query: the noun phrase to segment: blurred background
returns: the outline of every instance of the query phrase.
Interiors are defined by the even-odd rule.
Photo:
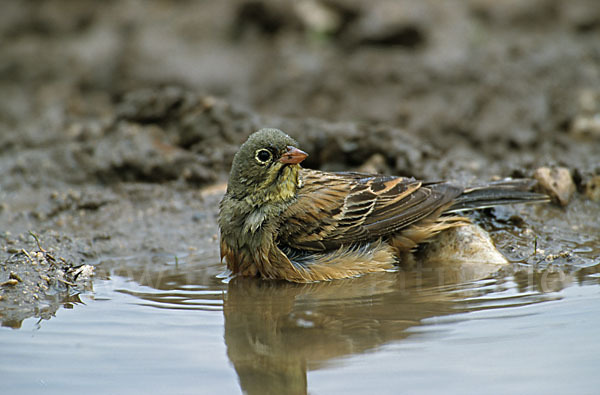
[[[137,162],[115,170],[73,147],[63,154],[72,158],[49,172],[61,180],[69,169],[69,181],[126,179],[161,180],[178,178],[183,174],[198,185],[212,182],[225,175],[235,149],[253,129],[266,123],[286,128],[311,154],[308,165],[336,169],[360,166],[370,159],[369,169],[434,178],[469,174],[473,177],[520,175],[542,164],[566,165],[580,178],[597,171],[598,153],[587,143],[600,139],[600,4],[594,0],[515,0],[415,1],[409,0],[345,1],[329,0],[175,1],[57,1],[6,2],[0,20],[1,54],[0,61],[0,152],[13,148],[47,145],[55,141],[92,141],[99,149],[118,120],[136,124],[166,145],[192,152],[203,159],[185,157],[175,169],[160,161],[146,164],[145,137],[140,137],[122,154],[102,152],[116,161]],[[123,146],[123,138],[106,144]]]

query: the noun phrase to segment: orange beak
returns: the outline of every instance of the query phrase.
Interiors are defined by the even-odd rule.
[[[287,146],[287,151],[283,154],[279,160],[279,162],[286,164],[298,164],[302,162],[308,155],[308,154],[301,150],[292,146]]]

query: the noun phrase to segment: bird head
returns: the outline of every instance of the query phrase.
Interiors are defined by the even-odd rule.
[[[300,184],[299,173],[300,163],[309,155],[297,148],[298,143],[279,129],[263,128],[252,134],[235,155],[232,165],[227,192],[238,199],[244,199],[249,198],[253,204],[261,204],[270,201],[285,201],[294,195]]]

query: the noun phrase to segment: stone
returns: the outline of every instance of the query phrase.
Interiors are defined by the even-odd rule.
[[[538,182],[539,188],[545,193],[551,196],[554,201],[558,202],[561,206],[566,206],[575,190],[575,185],[569,169],[562,167],[548,168],[550,167],[542,167],[535,170],[534,177]]]

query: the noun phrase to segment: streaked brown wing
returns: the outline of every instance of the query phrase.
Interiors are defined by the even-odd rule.
[[[343,244],[371,240],[393,233],[429,215],[452,200],[461,193],[461,189],[445,183],[429,184],[424,186],[422,182],[409,178],[351,173],[330,173],[303,169],[302,174],[304,184],[298,194],[298,200],[286,212],[279,233],[279,241],[293,248],[320,251],[339,247]]]

